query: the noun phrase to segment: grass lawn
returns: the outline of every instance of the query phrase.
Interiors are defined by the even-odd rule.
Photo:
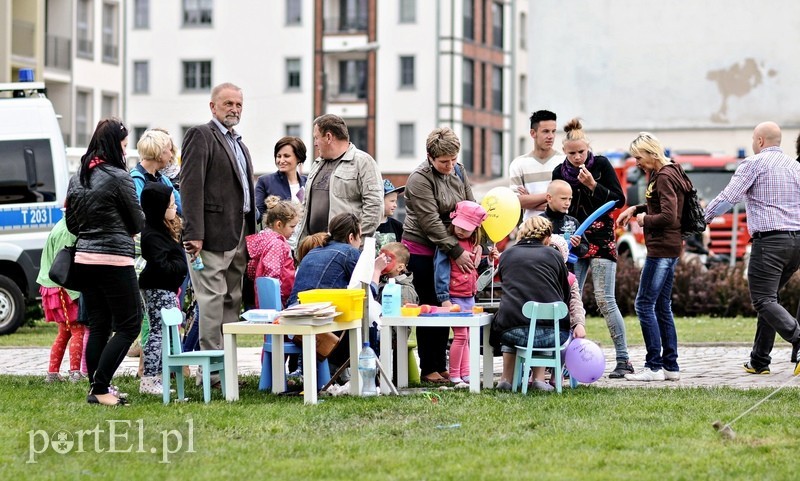
[[[117,378],[122,389],[131,392],[132,405],[115,409],[85,404],[85,385],[43,385],[39,377],[0,376],[0,409],[3,431],[0,447],[1,479],[195,479],[357,479],[583,479],[677,480],[682,479],[797,479],[797,440],[800,435],[797,389],[785,389],[735,424],[736,440],[724,440],[710,425],[715,419],[729,421],[769,393],[764,390],[704,389],[603,389],[584,386],[560,395],[533,393],[526,396],[489,390],[479,395],[450,391],[441,392],[441,400],[435,404],[424,393],[396,398],[325,398],[318,406],[304,406],[300,397],[281,397],[257,392],[257,378],[246,376],[240,402],[228,404],[216,392],[210,406],[198,401],[203,395],[193,386],[187,391],[193,402],[163,406],[158,398],[138,395],[134,378]],[[45,442],[59,439],[57,433],[74,445],[63,445],[64,455]],[[115,449],[132,451],[109,453],[111,422],[116,428]],[[79,431],[86,431],[83,452],[78,452]],[[174,455],[163,449],[164,438]]]

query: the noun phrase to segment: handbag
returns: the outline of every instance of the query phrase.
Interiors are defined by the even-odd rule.
[[[75,246],[66,246],[58,251],[54,258],[48,274],[51,281],[67,289],[75,290],[77,286],[77,282],[75,272],[75,265],[74,261],[75,255]]]
[[[341,337],[332,332],[318,334],[315,336],[316,342],[317,361],[320,362],[328,358],[341,341]],[[302,346],[302,336],[296,335],[292,338],[292,342],[297,346]]]

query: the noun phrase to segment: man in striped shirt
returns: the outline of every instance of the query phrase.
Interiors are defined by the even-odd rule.
[[[772,350],[776,333],[792,344],[795,353],[800,343],[800,326],[797,319],[778,303],[778,293],[800,266],[800,164],[780,150],[781,130],[775,122],[765,122],[758,125],[753,132],[753,155],[745,159],[736,170],[730,182],[720,194],[708,204],[706,211],[706,222],[730,209],[732,205],[744,199],[748,218],[748,229],[752,237],[752,248],[748,269],[748,279],[752,303],[758,314],[757,327],[749,362],[744,365],[746,372],[756,374],[769,374],[770,354]],[[800,362],[795,366],[795,375],[800,373]]]

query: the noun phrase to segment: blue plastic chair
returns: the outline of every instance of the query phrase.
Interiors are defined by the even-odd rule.
[[[281,310],[282,306],[280,296],[280,285],[277,279],[269,277],[258,277],[255,281],[259,304],[259,308],[264,309],[272,309]],[[258,390],[267,391],[272,388],[272,343],[270,335],[265,335],[262,350],[262,367]],[[317,388],[320,389],[330,381],[330,374],[329,365],[327,359],[317,363]],[[302,348],[291,342],[284,342],[284,354],[297,354],[302,355]]]
[[[202,366],[204,401],[209,404],[211,397],[211,372],[219,372],[224,397],[225,390],[224,350],[210,350],[182,352],[181,342],[178,333],[178,327],[183,321],[182,312],[176,307],[161,310],[162,324],[162,370],[163,400],[164,404],[169,404],[170,398],[170,387],[171,373],[175,373],[177,388],[177,395],[179,400],[184,400],[184,380],[183,367],[193,365]]]
[[[528,338],[526,346],[516,346],[516,357],[512,388],[515,393],[521,383],[523,395],[527,393],[528,381],[532,367],[553,367],[553,376],[556,376],[555,388],[558,393],[562,393],[563,373],[562,352],[572,339],[571,334],[565,343],[560,344],[559,327],[559,320],[568,315],[568,308],[564,302],[544,303],[529,301],[524,304],[522,308],[523,315],[531,320]],[[533,348],[537,321],[543,321],[555,328],[554,345],[543,348]],[[570,386],[574,389],[577,385],[577,381],[571,377]]]

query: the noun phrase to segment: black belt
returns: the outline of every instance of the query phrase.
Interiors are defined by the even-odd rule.
[[[752,234],[752,238],[757,239],[761,239],[777,235],[784,234],[789,235],[795,237],[800,235],[800,231],[791,231],[775,230],[771,230],[773,231],[756,232]]]

